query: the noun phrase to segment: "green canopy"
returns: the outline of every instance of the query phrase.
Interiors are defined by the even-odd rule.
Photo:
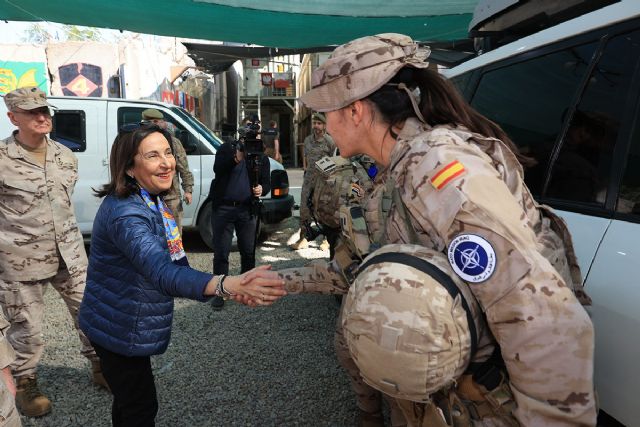
[[[159,35],[256,44],[267,46],[292,48],[340,44],[361,36],[387,32],[404,33],[419,41],[441,41],[467,38],[467,30],[477,0],[320,0],[313,2],[302,0],[152,0],[65,0],[61,1],[41,0],[0,0],[0,19],[19,21],[44,21],[124,30]]]

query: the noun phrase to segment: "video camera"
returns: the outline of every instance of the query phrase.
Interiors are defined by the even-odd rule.
[[[232,143],[235,150],[244,152],[249,172],[249,177],[252,188],[260,184],[260,176],[262,161],[264,154],[263,142],[257,137],[260,133],[260,121],[256,115],[253,115],[245,126],[238,129],[239,138]],[[252,205],[252,213],[259,215],[261,207],[260,202],[260,198],[256,196]]]
[[[238,130],[239,138],[235,143],[237,151],[243,151],[248,157],[262,155],[264,151],[263,142],[257,137],[260,133],[260,121],[256,116],[252,116],[249,123],[242,127]]]

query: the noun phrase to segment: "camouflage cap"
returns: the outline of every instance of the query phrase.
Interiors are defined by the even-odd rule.
[[[342,322],[347,343],[351,354],[365,382],[384,393],[397,398],[420,402],[427,401],[431,394],[451,384],[463,374],[470,361],[478,333],[470,311],[479,310],[478,304],[468,288],[451,270],[446,257],[443,253],[416,245],[404,244],[393,244],[382,247],[365,258],[359,274],[350,288],[342,311]],[[458,294],[452,292],[451,287],[457,288]]]
[[[148,120],[159,119],[163,121],[164,117],[163,113],[156,109],[152,108],[149,108],[142,111],[142,117],[144,120]]]
[[[401,34],[388,33],[359,38],[338,47],[324,63],[313,72],[312,79],[312,89],[301,96],[300,100],[308,107],[321,112],[333,111],[344,107],[371,94],[388,82],[400,69],[406,66],[418,68],[425,68],[429,66],[426,60],[430,53],[429,48],[422,48],[409,37]]]
[[[37,87],[25,87],[14,90],[4,95],[4,101],[9,111],[13,111],[17,108],[25,110],[31,110],[44,107],[56,108],[46,100],[47,98],[45,93]]]
[[[312,120],[317,121],[319,121],[326,124],[326,117],[321,113],[313,113],[312,118]]]

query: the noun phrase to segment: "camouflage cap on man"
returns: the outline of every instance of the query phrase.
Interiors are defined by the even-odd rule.
[[[365,382],[384,393],[397,398],[419,402],[427,401],[431,394],[450,385],[463,374],[470,361],[477,342],[478,329],[472,313],[480,309],[469,288],[453,273],[444,254],[421,246],[406,244],[391,244],[376,250],[365,259],[347,296],[342,313],[342,321],[345,337],[351,354]]]
[[[430,53],[430,48],[422,48],[409,37],[401,34],[388,33],[359,38],[338,47],[324,63],[313,72],[312,79],[312,89],[301,96],[300,100],[308,107],[321,112],[333,111],[344,107],[371,94],[388,82],[400,69],[406,66],[418,68],[425,68],[429,66],[426,60]]]
[[[14,111],[18,108],[25,110],[31,110],[44,107],[56,108],[46,100],[47,98],[45,93],[37,87],[24,87],[22,88],[16,89],[4,95],[4,101],[9,111]]]
[[[152,108],[149,108],[142,111],[142,118],[145,120],[152,120],[157,119],[162,120],[165,118],[164,117],[163,113],[156,109]]]
[[[326,124],[326,117],[321,113],[313,113],[312,116],[312,121],[319,121]]]

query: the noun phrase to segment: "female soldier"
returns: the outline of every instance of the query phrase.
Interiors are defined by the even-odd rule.
[[[501,348],[501,355],[506,367],[510,389],[517,405],[512,414],[522,425],[596,425],[596,407],[593,385],[593,326],[578,298],[588,299],[581,289],[581,279],[570,237],[564,223],[549,208],[536,204],[524,182],[522,165],[531,161],[519,155],[507,136],[498,126],[476,112],[464,101],[449,82],[427,67],[428,50],[421,49],[408,37],[397,34],[384,34],[358,39],[337,48],[329,59],[313,73],[312,89],[300,98],[308,107],[326,114],[328,127],[343,157],[364,154],[371,156],[383,170],[377,175],[375,188],[366,202],[365,213],[373,246],[388,243],[413,243],[444,252],[454,272],[467,283],[484,311],[490,328]],[[312,276],[285,274],[286,289],[304,291],[313,281]],[[322,272],[317,264],[314,275],[344,290],[334,265]],[[404,412],[410,424],[421,424],[420,411],[417,407],[412,413]]]

